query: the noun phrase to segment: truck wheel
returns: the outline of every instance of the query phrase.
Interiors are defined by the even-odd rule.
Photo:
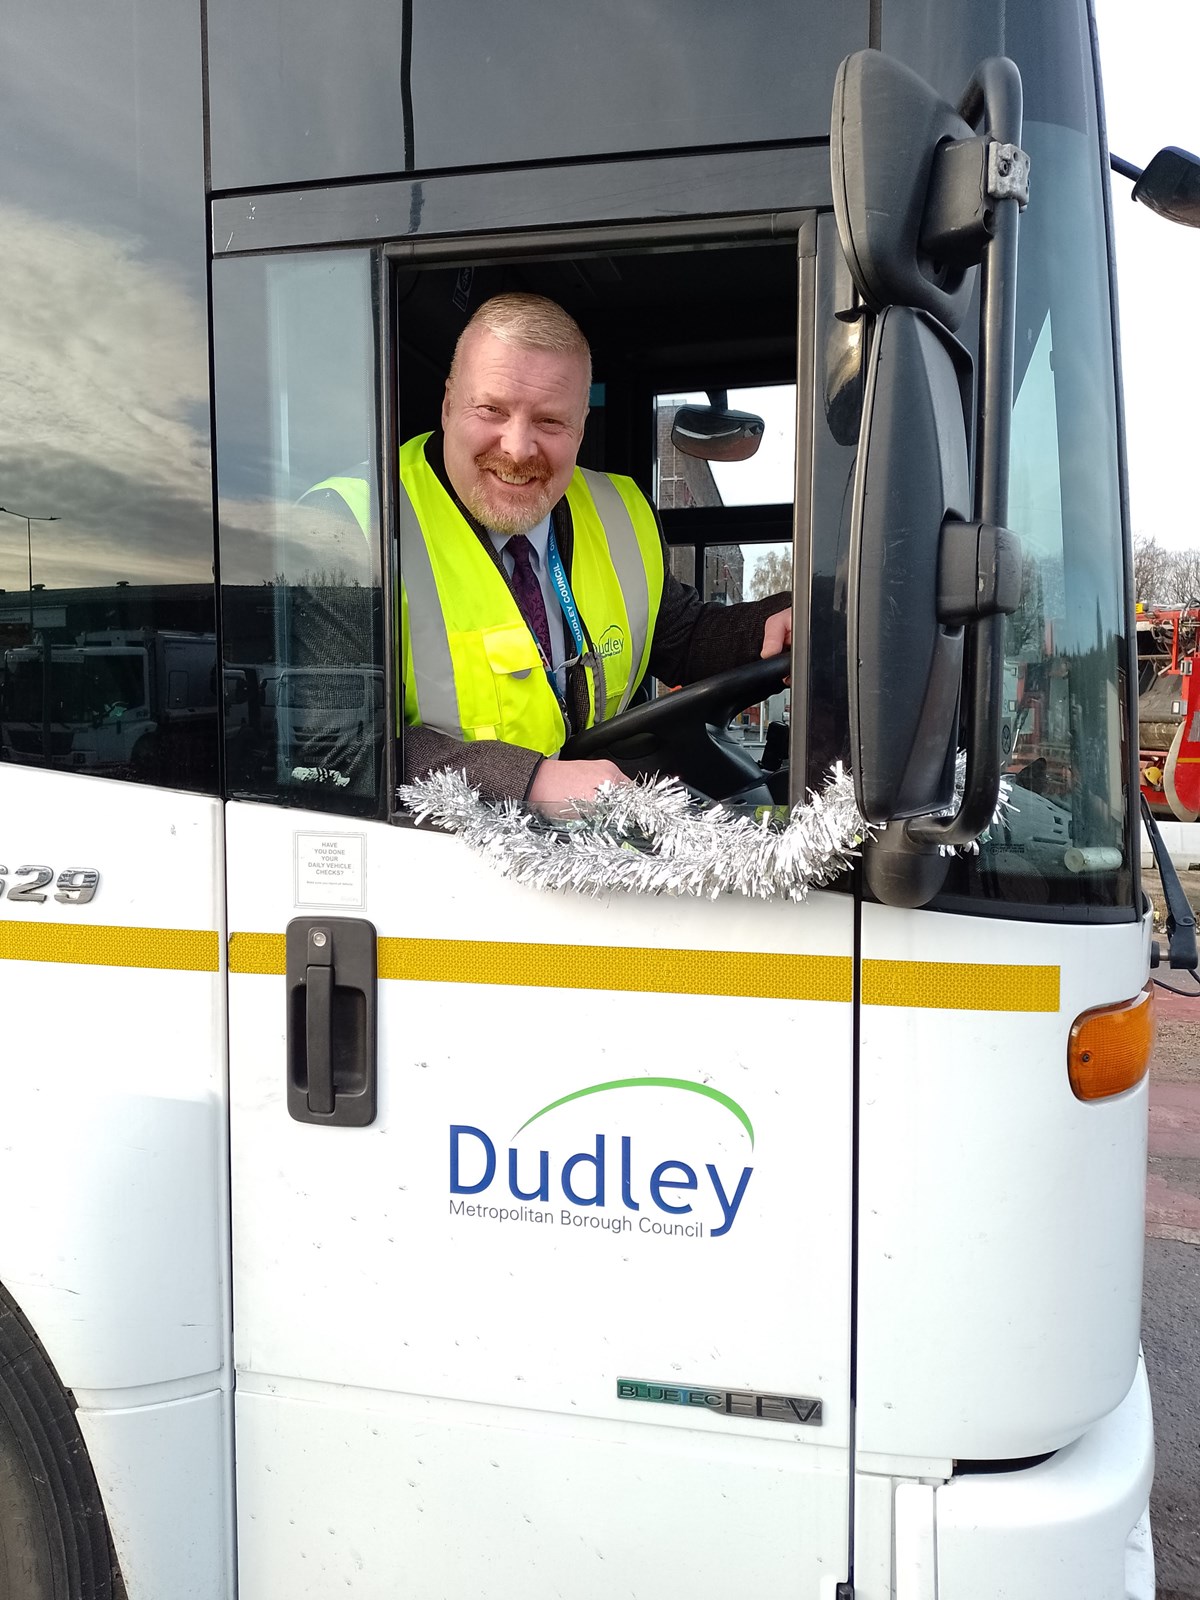
[[[0,1600],[117,1600],[113,1584],[113,1565],[104,1510],[70,1398],[60,1384],[40,1344],[10,1298],[0,1288]]]

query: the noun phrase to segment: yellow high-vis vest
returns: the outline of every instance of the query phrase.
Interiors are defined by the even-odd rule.
[[[496,739],[552,755],[563,745],[567,733],[562,710],[543,665],[537,644],[496,564],[424,457],[427,434],[406,442],[401,451],[399,520],[405,722],[410,726],[425,725],[465,741]],[[576,468],[566,493],[574,530],[570,585],[583,624],[589,701],[587,726],[609,719],[627,706],[645,673],[664,580],[661,540],[653,510],[630,479]]]

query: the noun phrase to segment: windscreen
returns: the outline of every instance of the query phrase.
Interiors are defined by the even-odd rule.
[[[1022,541],[1023,579],[1021,605],[1006,622],[1002,733],[1008,796],[977,857],[956,867],[947,890],[1034,904],[1128,907],[1133,897],[1126,801],[1125,626],[1115,380],[1098,132],[1027,120],[1023,139],[1036,177],[1021,224],[1015,376],[1008,523]]]

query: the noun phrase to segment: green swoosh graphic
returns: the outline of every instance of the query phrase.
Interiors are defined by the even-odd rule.
[[[575,1091],[552,1102],[537,1112],[517,1129],[514,1138],[532,1123],[548,1113],[574,1100],[609,1090],[638,1087],[665,1087],[697,1093],[714,1100],[732,1113],[747,1131],[753,1149],[755,1139],[753,1127],[745,1110],[729,1096],[708,1086],[689,1081],[663,1077],[636,1077],[609,1081]]]

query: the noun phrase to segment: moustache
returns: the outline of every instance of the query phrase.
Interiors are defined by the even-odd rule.
[[[527,461],[519,462],[501,452],[489,451],[476,457],[475,464],[480,470],[526,476],[533,481],[544,483],[550,480],[551,470],[549,465],[541,456],[536,456]]]

